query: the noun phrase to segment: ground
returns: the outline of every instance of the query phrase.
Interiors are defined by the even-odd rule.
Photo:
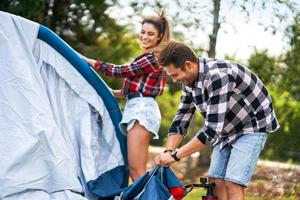
[[[285,199],[283,198],[288,197],[291,199],[300,199],[300,170],[295,168],[293,169],[287,169],[274,166],[273,167],[267,166],[258,166],[252,179],[252,181],[247,191],[247,195],[255,196],[260,197],[264,197],[267,199],[272,199],[276,198],[281,199]]]

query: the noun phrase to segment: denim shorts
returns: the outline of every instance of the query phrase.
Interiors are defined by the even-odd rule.
[[[154,139],[158,139],[159,137],[158,133],[161,121],[161,115],[158,104],[154,98],[150,97],[137,97],[131,99],[127,101],[124,110],[122,120],[119,125],[119,126],[121,130],[124,135],[127,135],[128,131],[132,128],[136,120],[140,123],[140,124],[154,135]]]
[[[221,179],[239,184],[240,185],[247,187],[255,170],[258,159],[260,154],[264,147],[268,134],[260,132],[254,133],[248,133],[238,138],[235,142],[220,149],[220,145],[216,145],[213,149],[210,167],[208,173],[208,177]]]

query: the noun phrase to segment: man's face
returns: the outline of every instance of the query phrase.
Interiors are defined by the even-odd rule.
[[[187,85],[191,85],[195,80],[197,78],[198,72],[198,67],[196,63],[191,63],[190,61],[186,61],[185,64],[184,68],[175,68],[173,64],[171,64],[167,66],[164,68],[168,76],[169,75],[171,77],[173,82],[178,82],[183,83]]]

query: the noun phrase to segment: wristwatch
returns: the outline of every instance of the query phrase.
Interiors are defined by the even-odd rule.
[[[179,161],[180,160],[177,156],[177,151],[175,150],[171,152],[173,153],[169,154],[173,157],[175,161]]]

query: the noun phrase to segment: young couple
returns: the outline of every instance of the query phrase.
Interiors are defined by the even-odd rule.
[[[237,63],[221,60],[197,57],[193,50],[183,43],[170,41],[170,25],[163,13],[156,16],[146,18],[142,21],[139,35],[140,45],[143,51],[132,63],[121,65],[106,63],[100,60],[95,60],[88,58],[83,58],[96,70],[108,76],[125,79],[122,90],[113,90],[115,96],[122,96],[127,99],[120,127],[122,132],[127,135],[127,144],[130,175],[133,181],[144,175],[146,171],[149,143],[152,138],[157,138],[161,119],[160,111],[155,97],[163,94],[166,81],[166,74],[172,77],[173,81],[182,83],[182,94],[179,107],[171,125],[165,151],[155,157],[155,163],[167,166],[203,148],[205,144],[211,144],[213,151],[208,176],[210,182],[216,182],[215,194],[222,200],[244,200],[244,189],[248,184],[255,169],[257,161],[266,141],[268,133],[276,131],[279,127],[272,105],[272,100],[265,87],[258,77],[245,67]],[[186,144],[178,148],[187,130],[190,121],[197,107],[204,119],[203,128]]]

